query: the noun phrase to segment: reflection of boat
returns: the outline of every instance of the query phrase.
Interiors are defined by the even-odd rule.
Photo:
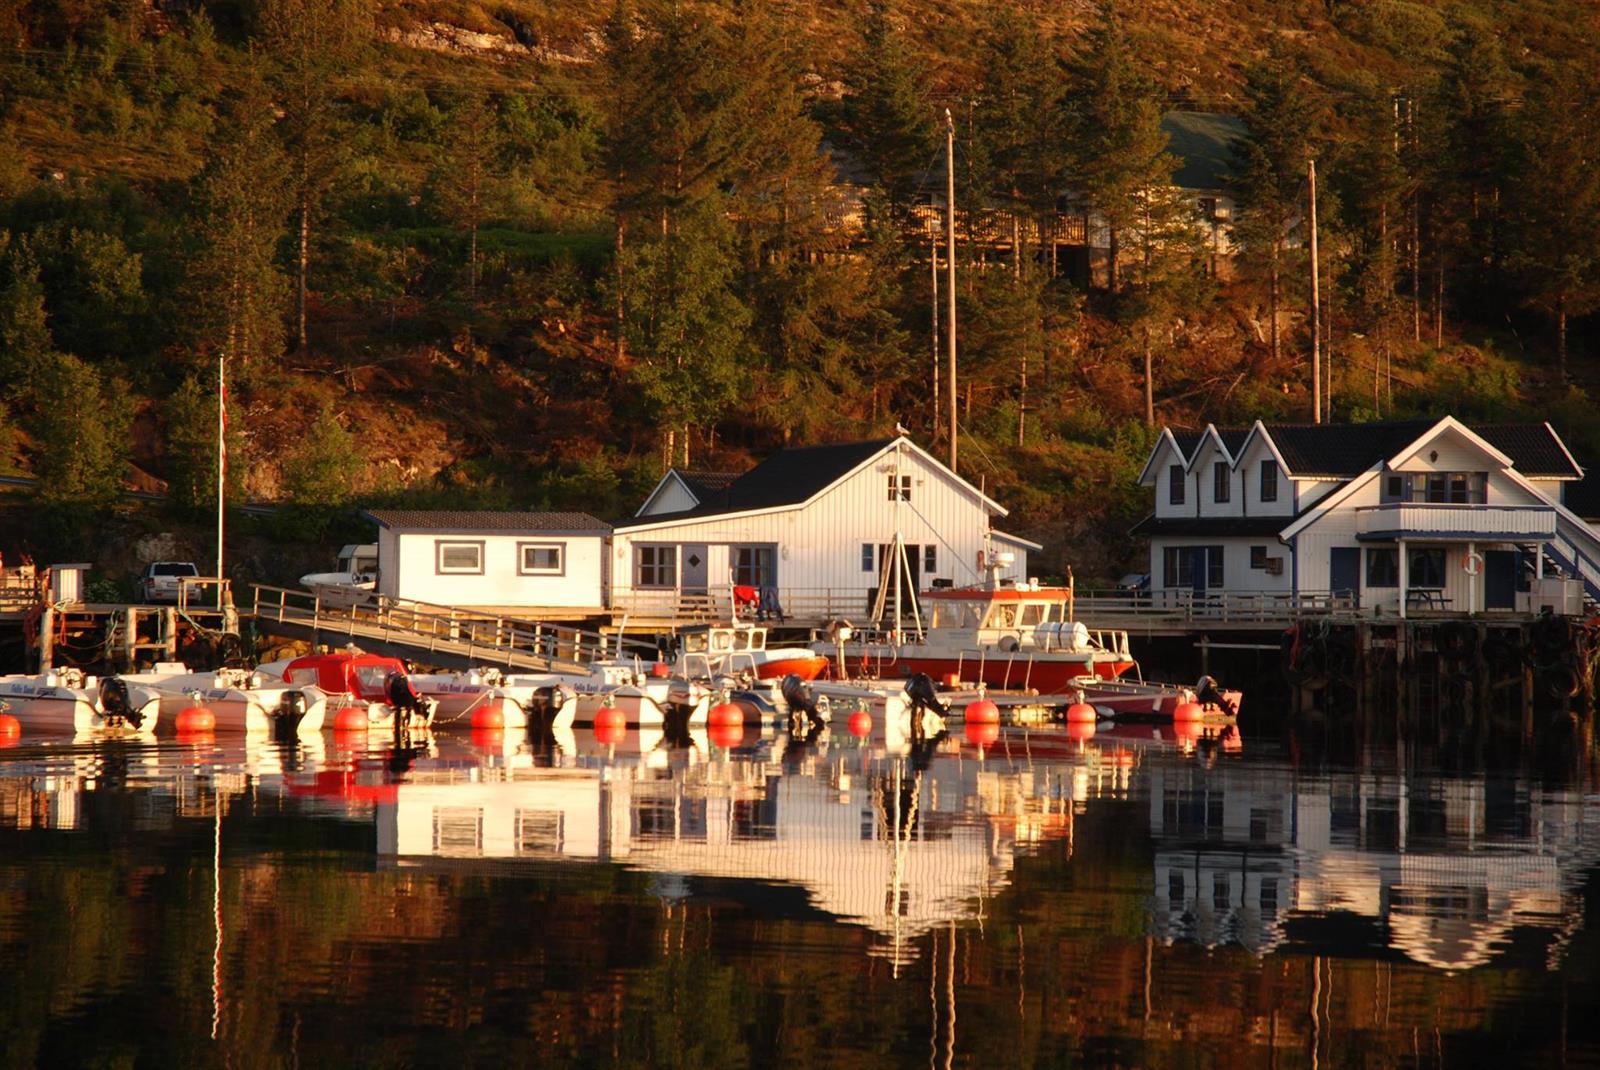
[[[1102,716],[1170,721],[1181,704],[1194,703],[1201,707],[1203,719],[1210,723],[1225,723],[1237,717],[1242,701],[1242,692],[1219,688],[1211,677],[1205,677],[1193,687],[1144,681],[1085,678],[1077,682],[1078,700],[1093,705]]]
[[[37,674],[0,677],[0,700],[8,703],[25,732],[75,733],[88,731],[123,734],[153,735],[159,718],[160,696],[152,687],[114,677],[101,679],[74,668],[60,668]]]
[[[410,686],[405,664],[395,658],[353,650],[307,655],[261,665],[256,671],[268,680],[280,679],[294,687],[314,686],[324,692],[335,712],[334,728],[357,728],[353,718],[345,716],[345,711],[353,709],[365,715],[365,727],[374,730],[388,730],[394,727],[397,707],[403,707],[412,730],[424,729],[431,725],[437,702],[416,695]]]
[[[348,544],[341,549],[336,571],[308,574],[300,577],[300,583],[318,596],[324,605],[337,606],[349,606],[361,602],[375,590],[378,560],[377,544]]]
[[[321,688],[309,683],[291,685],[281,680],[269,680],[260,672],[225,668],[210,672],[191,672],[182,664],[158,663],[150,672],[130,675],[123,678],[153,688],[159,694],[164,730],[176,724],[176,715],[186,707],[201,706],[213,713],[217,732],[248,732],[279,736],[321,732],[328,698]]]

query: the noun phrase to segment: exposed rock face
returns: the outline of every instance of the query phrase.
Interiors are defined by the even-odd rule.
[[[593,57],[560,51],[540,44],[537,33],[529,23],[519,20],[509,30],[515,37],[507,37],[439,22],[404,27],[392,26],[379,31],[384,39],[407,47],[499,59],[530,58],[540,62],[573,64],[589,62]]]

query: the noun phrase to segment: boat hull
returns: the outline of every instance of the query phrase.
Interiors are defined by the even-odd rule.
[[[757,676],[761,679],[781,679],[792,674],[805,681],[811,681],[816,679],[828,669],[828,660],[825,656],[814,654],[796,654],[777,657],[757,662]]]
[[[17,718],[24,734],[72,735],[87,733],[149,737],[155,734],[160,712],[159,696],[152,690],[136,686],[128,688],[130,705],[140,718],[138,724],[107,716],[100,707],[97,687],[77,688],[39,682],[36,678],[0,681],[0,698],[9,708],[10,714]]]

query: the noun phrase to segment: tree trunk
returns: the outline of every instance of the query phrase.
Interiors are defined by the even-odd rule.
[[[1022,273],[1022,244],[1020,224],[1017,213],[1013,209],[1011,216],[1012,241],[1014,264],[1014,277],[1020,280]]]
[[[1413,201],[1411,247],[1412,304],[1414,341],[1419,344],[1421,340],[1420,265],[1420,192],[1413,194]]]
[[[300,193],[296,296],[296,333],[297,349],[303,353],[307,347],[307,303],[311,201],[309,188],[303,184]]]
[[[1143,368],[1145,412],[1145,419],[1147,427],[1154,427],[1153,396],[1153,357],[1150,333],[1148,326],[1143,330]]]
[[[626,225],[624,218],[619,214],[616,221],[614,264],[616,290],[615,295],[615,327],[614,352],[615,360],[620,363],[624,359],[625,347],[624,335],[625,317],[624,284],[624,252]]]
[[[1119,290],[1119,229],[1114,225],[1109,227],[1108,248],[1108,284],[1110,292],[1115,293]]]
[[[674,428],[669,428],[666,433],[666,439],[663,457],[663,473],[672,467],[672,463],[676,452],[676,432]]]
[[[1567,323],[1568,317],[1564,293],[1558,297],[1556,306],[1558,330],[1558,375],[1560,381],[1564,386],[1567,382],[1567,361],[1568,353],[1567,342],[1568,336]]]
[[[1027,398],[1027,356],[1024,348],[1020,360],[1018,409],[1017,426],[1017,444],[1019,448],[1024,445],[1025,437]]]
[[[1444,274],[1444,260],[1442,243],[1436,251],[1436,269],[1434,303],[1434,349],[1442,349],[1443,315]]]
[[[686,471],[690,464],[690,429],[687,424],[683,427],[682,446],[682,465]]]
[[[1279,290],[1279,241],[1274,239],[1270,263],[1269,290],[1270,342],[1273,360],[1275,365],[1281,360],[1281,354],[1278,310]]]

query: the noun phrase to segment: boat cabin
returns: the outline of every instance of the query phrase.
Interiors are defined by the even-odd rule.
[[[981,647],[997,647],[1001,649],[1038,648],[1076,652],[1092,648],[1089,628],[1074,619],[1073,594],[1070,588],[975,588],[940,589],[923,593],[928,606],[928,629],[944,638]]]
[[[285,668],[283,675],[288,684],[316,686],[333,696],[349,694],[368,701],[387,701],[386,682],[390,674],[408,675],[404,663],[395,658],[363,653],[330,653],[303,656],[295,659]]]
[[[711,625],[687,629],[681,632],[682,651],[687,654],[706,654],[717,655],[729,653],[765,650],[766,643],[766,628],[741,624],[726,625]]]

